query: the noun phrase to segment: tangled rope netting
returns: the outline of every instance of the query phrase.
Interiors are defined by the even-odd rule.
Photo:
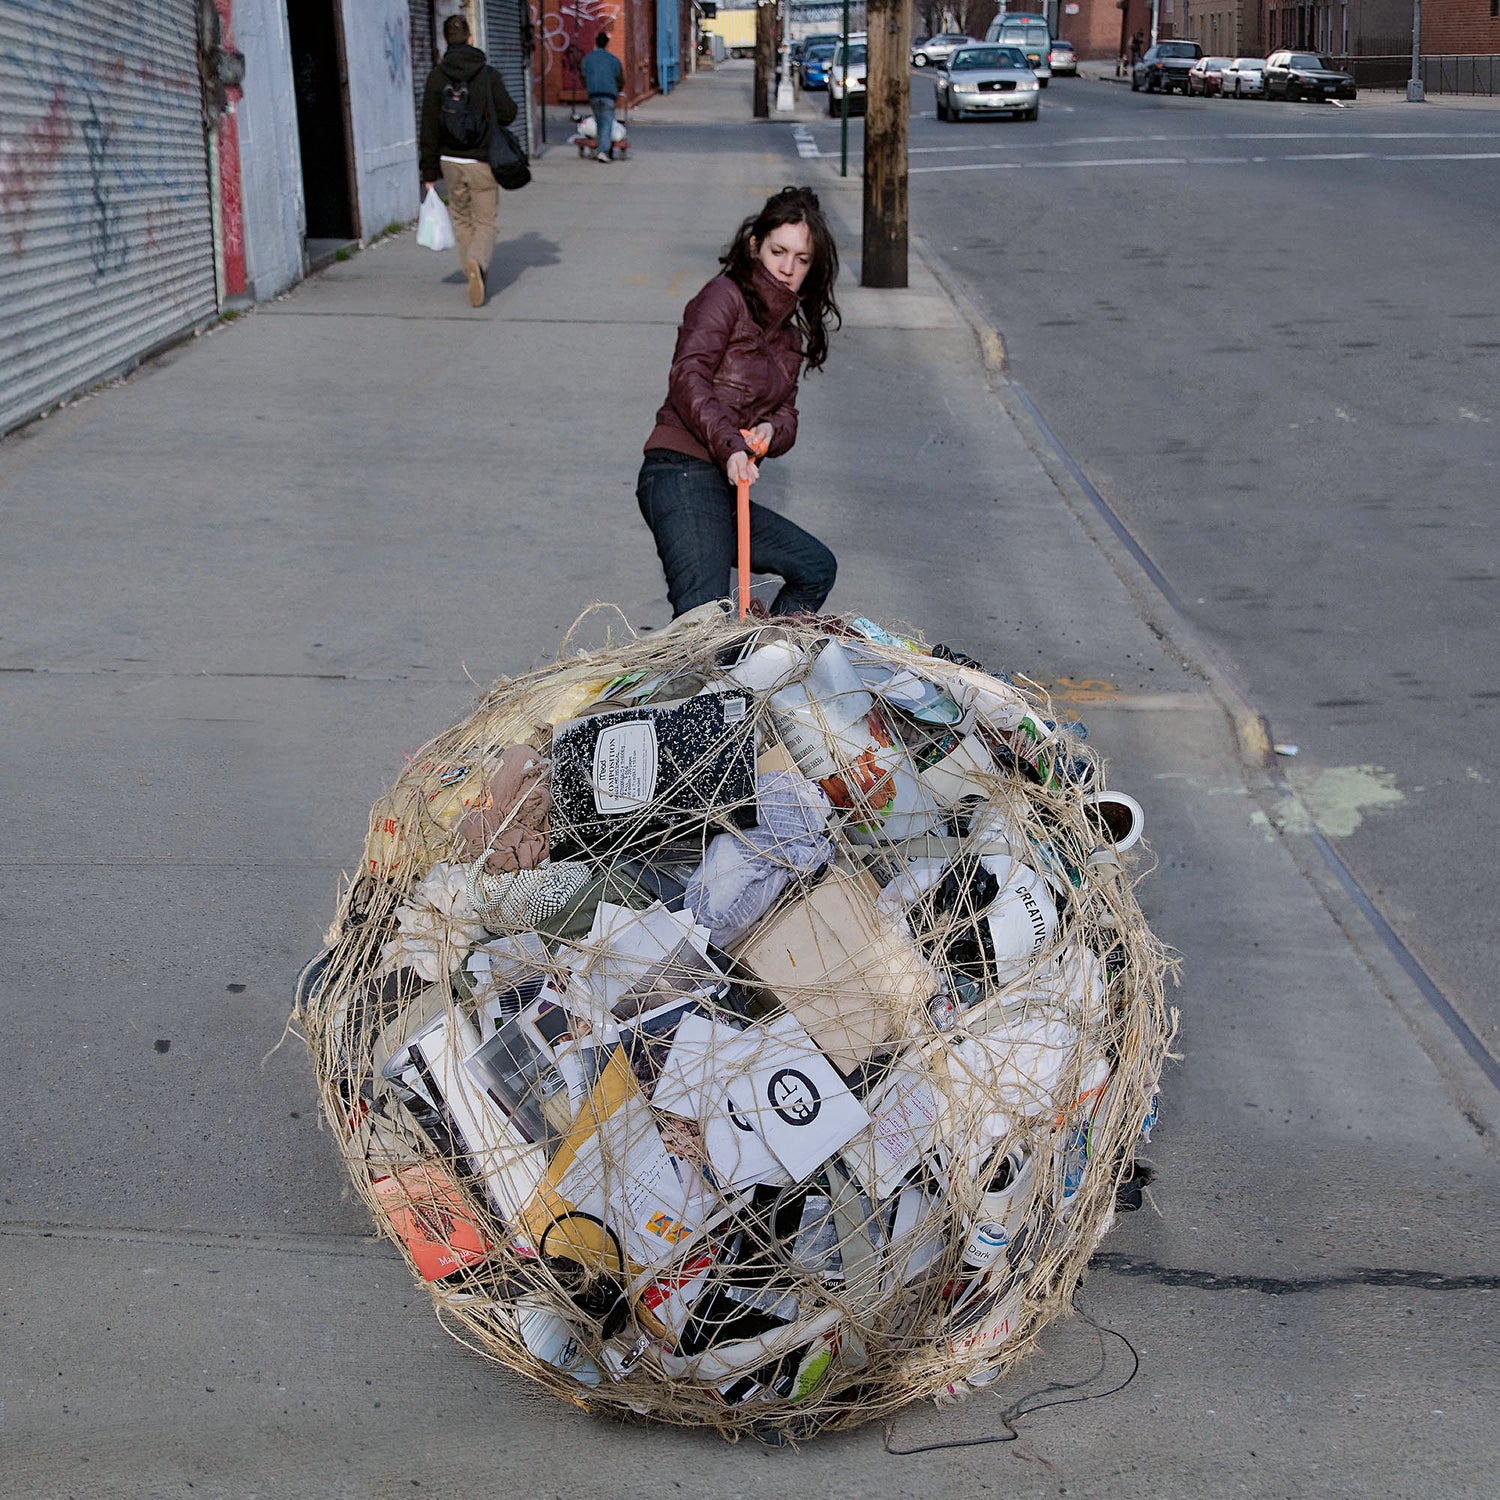
[[[612,644],[492,687],[471,715],[424,746],[373,812],[362,872],[345,888],[327,950],[300,979],[296,1019],[314,1055],[324,1108],[358,1192],[431,1290],[441,1320],[462,1341],[581,1405],[740,1433],[800,1437],[981,1384],[1011,1365],[1063,1306],[1108,1224],[1153,1102],[1174,1023],[1163,998],[1171,961],[1146,924],[1133,893],[1140,807],[1106,788],[1104,764],[1036,693],[856,617],[739,623],[712,607],[651,638]]]

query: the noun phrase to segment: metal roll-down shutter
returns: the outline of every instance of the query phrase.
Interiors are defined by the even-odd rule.
[[[120,368],[217,312],[213,237],[194,0],[93,0],[86,6],[0,6],[0,432]]]

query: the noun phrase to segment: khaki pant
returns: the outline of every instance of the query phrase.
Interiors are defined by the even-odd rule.
[[[472,259],[487,274],[496,236],[498,186],[488,163],[442,159],[441,167],[448,190],[448,205],[461,266]]]

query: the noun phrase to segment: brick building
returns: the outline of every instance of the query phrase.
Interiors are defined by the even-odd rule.
[[[1139,30],[1143,38],[1150,38],[1150,7],[1146,0],[1127,0],[1124,6],[1117,0],[1076,0],[1076,13],[1070,14],[1066,4],[1056,26],[1057,35],[1072,43],[1081,60],[1112,61],[1128,50],[1128,40],[1133,31]]]
[[[1185,36],[1199,43],[1209,55],[1263,55],[1279,47],[1304,48],[1338,56],[1399,56],[1411,52],[1412,0],[1159,0],[1158,37]],[[1127,53],[1133,34],[1149,45],[1152,18],[1150,0],[1076,0],[1076,14],[1063,7],[1057,34],[1072,42],[1080,59],[1111,61]],[[1425,55],[1500,55],[1500,0],[1423,0],[1421,49]]]
[[[1500,54],[1500,0],[1425,0],[1422,11],[1422,51],[1429,54]]]

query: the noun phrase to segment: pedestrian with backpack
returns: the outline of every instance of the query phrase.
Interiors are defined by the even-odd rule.
[[[470,27],[464,15],[451,15],[443,22],[446,51],[429,75],[424,90],[420,119],[419,166],[424,195],[441,174],[448,188],[448,205],[461,266],[467,279],[469,301],[475,308],[484,304],[489,266],[496,236],[498,188],[490,163],[491,133],[515,120],[518,110],[498,73],[487,64],[485,53],[470,44]]]
[[[596,123],[596,161],[607,162],[613,160],[613,134],[616,100],[623,90],[623,69],[619,60],[608,49],[610,38],[605,31],[597,33],[595,49],[584,58],[580,66],[580,74]]]

